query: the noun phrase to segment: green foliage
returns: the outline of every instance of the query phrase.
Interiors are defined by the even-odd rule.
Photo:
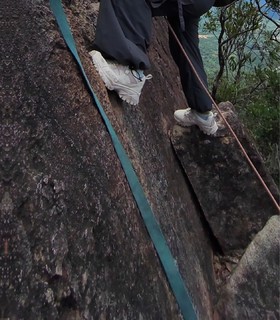
[[[243,81],[236,86],[233,82],[225,79],[222,81],[218,91],[217,98],[218,101],[224,101],[228,100],[233,101],[241,119],[251,133],[256,142],[259,150],[263,157],[270,172],[277,182],[279,179],[279,132],[280,116],[279,112],[280,100],[280,94],[279,71],[270,69],[263,69],[259,68],[251,73],[244,75]]]
[[[203,32],[214,34],[218,48],[215,52],[218,68],[213,67],[213,59],[210,65],[206,59],[206,68],[210,76],[210,83],[213,87],[212,94],[217,101],[231,101],[236,107],[241,118],[255,139],[258,147],[263,156],[272,175],[279,181],[279,109],[280,103],[279,64],[280,60],[279,53],[279,21],[267,16],[268,9],[273,9],[279,12],[279,1],[272,0],[268,1],[265,6],[260,6],[259,0],[243,1],[241,0],[228,8],[216,9],[205,15]],[[202,54],[206,49],[202,49]],[[211,67],[210,71],[207,65]],[[208,57],[212,55],[208,53]]]

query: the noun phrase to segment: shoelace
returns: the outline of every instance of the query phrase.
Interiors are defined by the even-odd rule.
[[[131,72],[132,74],[137,80],[142,81],[144,80],[142,79],[148,80],[152,79],[153,76],[150,74],[146,76],[145,75],[141,76],[139,72],[137,71],[139,70],[131,69]]]

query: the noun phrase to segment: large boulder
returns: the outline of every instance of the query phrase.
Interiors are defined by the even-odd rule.
[[[1,69],[0,102],[0,310],[2,319],[76,319],[127,319],[132,320],[183,319],[146,230],[105,126],[91,98],[79,71],[60,34],[47,0],[12,0],[1,3],[1,28],[0,65]],[[218,249],[228,243],[227,228],[224,239],[217,241],[212,222],[202,210],[201,197],[190,183],[172,146],[169,134],[174,124],[173,115],[174,109],[186,107],[179,82],[177,68],[170,58],[168,48],[167,29],[164,19],[156,19],[154,41],[150,51],[153,80],[146,83],[139,105],[134,107],[120,101],[114,92],[108,93],[93,66],[88,52],[92,49],[98,9],[98,0],[67,1],[64,5],[85,70],[94,89],[130,158],[191,296],[199,320],[212,319],[214,307],[218,300],[213,257]],[[253,232],[248,236],[240,233],[241,246],[245,247],[255,232],[261,228],[273,211],[259,219],[259,210],[257,218],[252,217]],[[194,128],[188,132],[193,141],[185,140],[185,146],[213,144]],[[230,314],[221,301],[215,315]],[[226,138],[214,147],[226,150]],[[232,190],[225,180],[221,188]],[[243,206],[236,198],[235,206]],[[246,291],[239,290],[241,295],[247,295]],[[216,198],[221,199],[219,189]],[[206,168],[211,171],[213,163]],[[270,290],[264,285],[261,290]],[[214,188],[211,193],[215,199]]]
[[[12,0],[1,4],[1,34],[0,58],[1,63],[0,154],[0,208],[1,212],[0,253],[0,296],[1,318],[9,319],[181,319],[180,311],[139,213],[107,131],[98,112],[93,103],[79,71],[60,34],[47,0],[19,1]],[[167,31],[154,40],[155,47],[151,50],[153,81],[147,84],[139,106],[133,107],[121,102],[114,93],[109,95],[94,69],[88,53],[92,48],[98,6],[96,1],[86,0],[82,1],[64,1],[65,9],[85,68],[91,83],[129,155],[173,254],[192,299],[198,316],[204,319],[211,319],[213,300],[216,293],[211,260],[212,248],[191,192],[170,144],[168,133],[173,124],[172,114],[176,107],[184,102],[178,81],[177,70],[167,51]],[[155,29],[167,28],[162,21],[157,21]]]
[[[280,315],[279,303],[280,301],[279,273],[280,231],[280,215],[271,218],[262,230],[258,233],[245,252],[238,265],[231,276],[228,282],[221,292],[221,299],[218,304],[217,309],[216,319],[239,320],[239,319],[246,320],[259,320],[268,319],[273,320],[279,319]]]

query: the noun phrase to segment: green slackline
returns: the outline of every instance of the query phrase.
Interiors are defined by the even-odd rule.
[[[96,106],[100,113],[111,137],[113,145],[118,156],[132,192],[149,234],[152,240],[165,272],[170,285],[172,289],[185,320],[196,320],[197,318],[189,295],[175,261],[166,242],[159,225],[148,202],[138,178],[128,157],[122,145],[105,112],[91,86],[86,74],[77,51],[75,43],[60,0],[50,0],[50,5],[56,19],[61,32],[68,47],[75,59],[81,71],[85,81],[95,102]]]

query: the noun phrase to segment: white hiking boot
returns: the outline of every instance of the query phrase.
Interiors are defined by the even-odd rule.
[[[218,127],[213,114],[212,112],[209,112],[209,114],[205,120],[199,113],[192,109],[188,108],[189,109],[183,109],[175,111],[174,116],[175,120],[182,126],[186,126],[187,127],[195,125],[197,125],[201,131],[208,135],[214,135],[218,129]]]
[[[131,69],[127,66],[122,65],[112,61],[104,59],[100,52],[94,50],[89,53],[91,56],[94,64],[105,85],[109,90],[113,90],[117,92],[120,98],[130,104],[134,105],[138,105],[141,92],[146,80],[150,79],[153,77],[150,75],[140,77],[137,71]]]

